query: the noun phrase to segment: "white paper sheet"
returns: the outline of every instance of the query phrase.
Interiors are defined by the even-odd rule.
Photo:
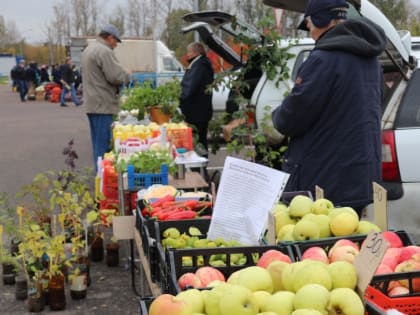
[[[208,239],[214,239],[220,237],[226,240],[235,240],[245,245],[258,245],[263,231],[265,227],[269,211],[280,196],[284,189],[289,177],[289,174],[258,164],[227,156],[224,166],[213,211],[212,218],[208,234]]]

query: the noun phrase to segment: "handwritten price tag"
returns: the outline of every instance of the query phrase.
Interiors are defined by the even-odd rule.
[[[359,253],[356,257],[354,263],[357,273],[358,277],[357,290],[362,297],[371,280],[377,268],[381,262],[384,255],[389,245],[386,241],[381,235],[381,234],[372,230],[367,236],[365,240],[362,245],[361,249]]]
[[[324,191],[320,186],[316,185],[315,188],[315,198],[316,200],[321,199],[325,198],[324,197]]]
[[[384,231],[388,229],[388,219],[387,196],[387,190],[377,183],[373,182],[373,207],[374,211],[375,223],[378,226]]]
[[[275,245],[276,243],[275,219],[274,215],[270,210],[268,214],[267,231],[267,243],[270,245]]]

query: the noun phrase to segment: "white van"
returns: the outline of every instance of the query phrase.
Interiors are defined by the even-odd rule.
[[[411,34],[406,31],[397,31],[385,16],[373,5],[367,0],[347,0],[349,4],[349,18],[366,17],[382,27],[387,35],[387,43],[386,50],[380,57],[386,84],[382,121],[383,137],[383,185],[388,191],[388,206],[389,228],[406,230],[420,240],[420,210],[420,169],[417,164],[420,159],[420,99],[419,85],[420,87],[420,72],[415,72],[417,61],[411,54]],[[291,72],[290,80],[281,82],[279,86],[274,85],[275,80],[269,80],[264,73],[260,75],[249,99],[250,104],[254,105],[256,109],[256,121],[258,126],[272,122],[266,120],[267,114],[266,108],[274,108],[281,104],[285,93],[292,87],[297,71],[313,47],[314,42],[309,39],[303,39],[289,49],[295,56],[288,61],[288,66]],[[228,26],[234,19],[226,14],[216,16],[221,12],[212,12],[216,15],[211,18],[209,12],[198,13],[187,15],[186,20],[194,23],[182,30],[186,31],[197,30],[200,34],[202,39],[211,49],[215,50],[213,46],[220,43],[222,37],[215,36],[226,29],[232,29]],[[307,0],[264,0],[264,3],[271,6],[303,13],[306,5]],[[279,142],[282,138],[272,127],[268,139],[273,143]],[[372,210],[369,206],[368,217],[372,220]],[[218,45],[216,52],[220,53],[222,45]],[[239,68],[241,62],[233,65]],[[236,59],[230,55],[231,60]],[[243,59],[236,57],[239,61]]]

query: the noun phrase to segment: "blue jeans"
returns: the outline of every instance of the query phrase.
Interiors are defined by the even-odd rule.
[[[110,151],[111,145],[111,126],[113,122],[113,114],[92,114],[88,113],[87,115],[88,117],[90,128],[91,139],[93,151],[93,159],[95,174],[97,171],[97,163],[98,157],[103,157],[105,153]]]
[[[74,83],[71,83],[70,86],[71,97],[74,104],[75,103],[77,105],[81,104],[77,97]],[[65,96],[68,91],[66,87],[63,84],[62,88],[60,102],[61,104],[65,103]]]
[[[17,80],[16,83],[19,90],[19,94],[20,94],[21,101],[24,101],[25,99],[25,97],[28,91],[28,84],[26,80]]]

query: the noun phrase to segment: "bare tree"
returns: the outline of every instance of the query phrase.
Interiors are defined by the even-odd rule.
[[[143,0],[140,4],[140,0],[127,0],[127,28],[128,33],[135,36],[139,36],[144,33],[145,23],[145,18],[146,14],[145,9],[145,4]]]
[[[109,22],[117,27],[121,34],[125,34],[125,26],[124,28],[125,22],[125,13],[123,8],[119,5],[118,4],[115,10],[114,9],[114,14],[109,18]]]

